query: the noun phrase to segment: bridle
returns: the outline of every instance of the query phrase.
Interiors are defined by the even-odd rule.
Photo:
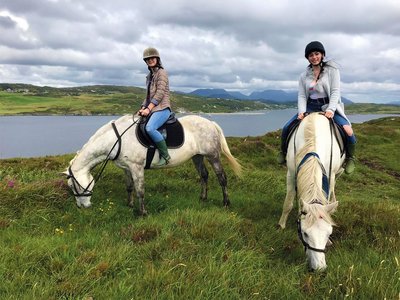
[[[99,172],[96,175],[88,184],[85,188],[79,182],[75,176],[72,170],[71,166],[69,166],[68,171],[67,179],[72,179],[72,191],[75,197],[88,197],[92,196],[93,192],[89,189],[93,182],[98,181],[104,170],[107,164],[111,160],[115,160],[119,157],[121,150],[122,139],[121,138],[132,126],[140,122],[143,118],[139,118],[130,125],[120,134],[119,133],[116,126],[114,121],[111,122],[112,127],[117,137],[116,141],[107,155],[106,158],[103,162]],[[117,153],[113,158],[109,158],[116,145],[118,145]],[[79,189],[83,189],[83,191],[79,193]]]
[[[321,249],[315,248],[305,241],[302,234],[301,223],[301,216],[307,214],[306,212],[302,211],[297,221],[297,228],[298,236],[304,247],[304,251],[310,250],[321,253],[327,253],[327,248]]]

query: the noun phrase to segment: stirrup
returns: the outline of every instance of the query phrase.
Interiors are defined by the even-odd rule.
[[[151,167],[161,167],[167,165],[169,162],[170,157],[167,159],[162,156],[161,156],[158,162],[154,164],[151,165]]]

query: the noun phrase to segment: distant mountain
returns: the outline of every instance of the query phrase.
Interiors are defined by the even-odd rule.
[[[257,100],[262,102],[271,103],[285,104],[292,103],[296,103],[298,95],[297,91],[271,90],[257,91],[253,92],[248,96],[236,91],[227,91],[224,89],[197,89],[187,94],[209,98],[231,99],[244,100]],[[342,96],[343,103],[348,104],[352,104],[352,101]]]
[[[234,99],[244,100],[245,98],[247,101],[248,97],[247,96],[239,92],[229,92],[224,89],[197,89],[187,94],[198,96],[210,98]]]
[[[400,101],[394,101],[387,103],[389,105],[393,105],[400,106]]]
[[[297,91],[288,92],[281,90],[265,90],[263,91],[258,91],[254,92],[249,95],[249,99],[260,100],[265,100],[279,103],[296,102],[297,100]]]
[[[344,104],[354,104],[354,102],[342,96],[341,99]]]

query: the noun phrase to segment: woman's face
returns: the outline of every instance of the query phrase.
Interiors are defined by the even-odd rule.
[[[149,57],[151,58],[147,58],[145,61],[148,66],[149,67],[151,68],[156,66],[157,64],[157,57]]]
[[[318,51],[313,51],[315,52],[311,52],[308,56],[308,60],[310,64],[315,65],[319,65],[321,62],[323,58],[323,54],[322,53]]]

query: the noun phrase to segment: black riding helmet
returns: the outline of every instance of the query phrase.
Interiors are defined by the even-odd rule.
[[[318,41],[312,41],[306,46],[305,51],[305,57],[308,59],[309,54],[312,52],[317,51],[321,53],[325,56],[325,51],[324,47],[322,43]]]

